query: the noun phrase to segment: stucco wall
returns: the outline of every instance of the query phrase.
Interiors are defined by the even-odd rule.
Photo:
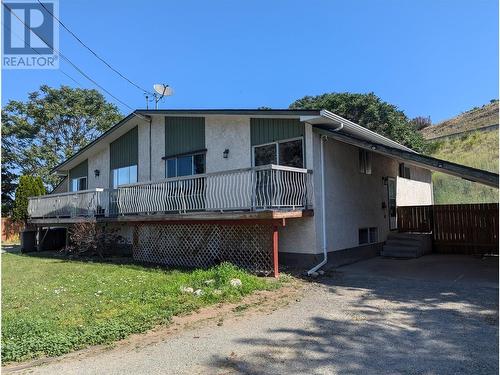
[[[321,243],[322,245],[321,229],[321,205],[319,200],[321,191],[321,175],[315,171],[320,171],[320,162],[319,155],[320,139],[318,134],[312,132],[312,128],[310,124],[305,124],[305,166],[309,169],[313,169],[314,205],[314,216],[297,219],[290,219],[286,221],[286,226],[279,229],[279,252],[294,253],[314,254],[322,252]]]
[[[326,215],[328,251],[333,251],[355,247],[359,245],[358,232],[359,228],[378,227],[378,242],[385,241],[389,230],[387,187],[384,183],[384,177],[397,177],[399,173],[399,163],[395,160],[372,152],[372,174],[368,175],[359,172],[358,148],[329,138],[325,145],[325,157]],[[416,202],[432,202],[432,190],[430,172],[417,167],[412,167],[412,178],[417,178],[422,181],[408,180],[397,178],[397,183],[402,184],[397,190],[397,204],[419,204]],[[317,228],[321,226],[320,196],[321,192],[318,188],[320,181],[315,178],[317,203],[315,210],[315,216],[317,223]],[[319,157],[319,144],[315,149],[316,161]],[[318,243],[321,243],[321,230],[317,230]],[[315,164],[315,174],[319,175],[320,167]],[[318,246],[318,252],[322,251]]]
[[[206,158],[206,169],[207,173],[251,167],[250,117],[234,116],[207,116],[205,122],[205,138],[207,151]],[[223,153],[225,149],[229,150],[228,158],[223,158]]]
[[[101,188],[108,188],[110,185],[110,175],[109,152],[109,144],[105,148],[94,154],[88,159],[88,189]],[[100,172],[98,177],[96,177],[94,172],[97,168]]]

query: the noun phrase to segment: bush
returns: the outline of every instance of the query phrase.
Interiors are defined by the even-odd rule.
[[[70,230],[70,246],[65,250],[71,254],[78,255],[98,256],[101,258],[108,256],[115,255],[121,248],[124,245],[125,241],[123,237],[117,233],[118,229],[112,228],[108,228],[105,224],[92,222],[88,221],[84,221],[73,225],[73,226]]]
[[[44,195],[46,191],[41,178],[28,175],[24,175],[20,177],[18,186],[15,193],[15,198],[13,212],[13,219],[15,220],[24,222],[26,225],[28,218],[28,198],[30,197]]]

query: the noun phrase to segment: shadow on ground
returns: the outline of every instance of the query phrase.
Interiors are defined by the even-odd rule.
[[[440,280],[393,278],[380,275],[372,276],[357,271],[355,266],[350,272],[342,271],[320,280],[318,300],[309,307],[316,311],[300,329],[291,327],[268,330],[262,337],[242,338],[236,343],[253,348],[251,354],[240,356],[236,353],[227,357],[214,357],[211,366],[226,369],[232,373],[254,374],[291,373],[315,374],[326,373],[369,374],[379,373],[428,374],[489,374],[498,373],[498,288],[485,283],[463,282],[448,279]]]

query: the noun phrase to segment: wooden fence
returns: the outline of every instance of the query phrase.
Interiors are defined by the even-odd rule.
[[[499,229],[498,225],[499,205],[495,204],[466,204],[398,207],[397,211],[398,219],[398,230],[402,232],[433,232],[433,248],[435,252],[446,253],[471,254],[484,254],[488,253],[499,254]]]
[[[19,240],[19,234],[24,228],[24,224],[19,222],[14,221],[10,218],[6,217],[7,218],[1,218],[1,240],[4,242],[11,242]]]

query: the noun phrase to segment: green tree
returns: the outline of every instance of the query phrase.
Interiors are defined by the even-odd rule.
[[[7,170],[11,173],[40,176],[47,187],[54,188],[61,179],[51,173],[51,170],[58,164],[72,155],[84,146],[99,136],[122,118],[116,106],[110,103],[96,90],[73,88],[64,85],[59,88],[52,88],[46,85],[42,85],[39,90],[29,94],[27,102],[10,100],[2,111],[2,156],[9,161]]]
[[[30,197],[44,195],[46,192],[45,187],[42,180],[39,176],[24,175],[19,178],[19,183],[15,192],[15,197],[12,217],[16,220],[21,221],[27,223],[28,215],[28,198]]]
[[[361,94],[344,92],[346,93],[327,93],[316,96],[306,96],[297,100],[289,106],[292,109],[325,109],[389,138],[417,151],[424,152],[426,149],[425,141],[421,134],[412,126],[410,121],[405,114],[394,105],[388,103],[382,100],[373,93]]]

